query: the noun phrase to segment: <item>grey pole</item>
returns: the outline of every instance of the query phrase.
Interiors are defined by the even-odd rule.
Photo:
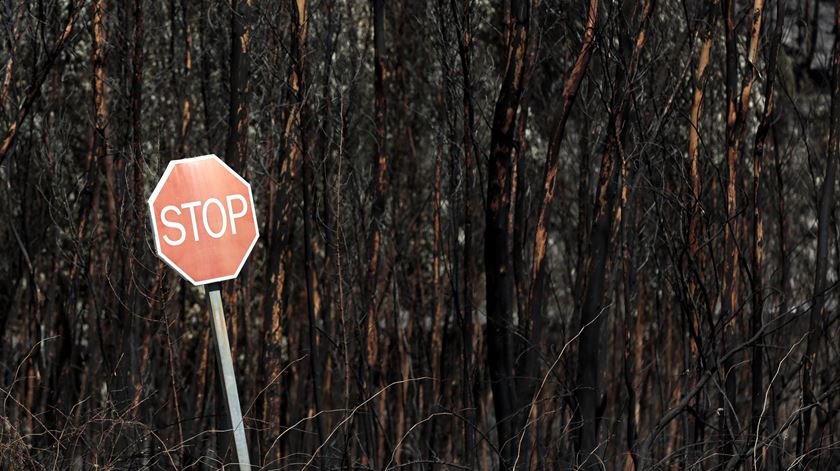
[[[251,467],[236,381],[231,353],[223,310],[220,288],[219,283],[213,283],[204,286],[210,307],[213,332],[217,349],[217,357],[219,361],[219,368],[234,436],[238,462],[241,471],[250,471]]]

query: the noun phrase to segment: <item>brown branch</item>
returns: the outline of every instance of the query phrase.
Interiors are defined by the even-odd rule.
[[[36,70],[33,81],[28,88],[23,101],[18,108],[15,118],[8,127],[0,143],[0,166],[4,162],[13,145],[23,123],[29,113],[34,102],[40,97],[42,84],[52,70],[59,56],[67,45],[84,5],[78,5],[72,4],[69,16],[61,33],[47,53],[44,61]]]

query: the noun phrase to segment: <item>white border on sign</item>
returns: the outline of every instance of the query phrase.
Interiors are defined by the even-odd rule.
[[[153,237],[157,255],[167,264],[195,286],[200,286],[211,283],[234,279],[238,276],[259,238],[259,229],[256,216],[256,206],[253,200],[251,185],[214,153],[201,156],[174,160],[170,161],[152,193],[147,201],[153,232]],[[154,215],[153,205],[163,186],[176,165],[184,164],[206,159],[214,159],[223,166],[242,183],[247,187],[249,200],[252,209],[252,213],[255,230],[255,235],[234,274],[206,280],[196,281],[186,273],[163,253],[160,246],[158,230]]]

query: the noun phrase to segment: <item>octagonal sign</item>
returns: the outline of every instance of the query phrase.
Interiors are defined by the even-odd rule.
[[[214,154],[197,157],[170,161],[162,177],[149,198],[148,202],[157,255],[194,285],[200,285],[236,278],[259,237],[250,184]]]

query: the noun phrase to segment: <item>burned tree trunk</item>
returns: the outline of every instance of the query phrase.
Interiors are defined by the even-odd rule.
[[[312,223],[314,209],[312,195],[315,183],[312,158],[308,151],[307,137],[304,131],[304,113],[305,107],[303,101],[306,89],[304,67],[305,48],[308,22],[308,13],[306,0],[293,0],[292,11],[292,49],[291,47],[293,75],[298,82],[293,99],[299,111],[292,122],[294,135],[290,144],[300,148],[299,152],[302,160],[302,181],[304,236],[304,275],[306,290],[306,303],[308,322],[309,358],[311,387],[314,409],[317,416],[315,420],[318,442],[323,442],[323,426],[320,414],[321,380],[321,366],[316,331],[316,301],[318,297],[312,247],[314,237]]]
[[[764,0],[755,0],[750,18],[750,38],[747,59],[748,64],[742,80],[739,98],[738,81],[738,48],[737,43],[734,0],[723,0],[723,12],[726,42],[726,117],[725,150],[727,170],[726,203],[724,227],[724,245],[722,302],[723,342],[724,350],[736,340],[736,321],[735,317],[739,301],[739,289],[740,255],[739,242],[742,218],[739,214],[737,201],[738,183],[738,161],[741,151],[741,143],[745,135],[747,114],[749,110],[751,90],[755,79],[754,71],[757,66],[758,52],[763,16]],[[723,451],[722,459],[732,452],[734,436],[729,419],[731,408],[729,404],[737,393],[737,377],[733,370],[734,360],[730,356],[728,361],[724,363],[722,373],[725,378],[725,387],[722,402],[725,411],[720,417]]]
[[[829,260],[828,253],[830,241],[830,231],[833,224],[831,214],[835,205],[834,194],[838,161],[840,157],[840,0],[835,5],[834,42],[832,53],[832,76],[831,103],[827,160],[826,168],[819,201],[816,261],[813,294],[813,303],[810,309],[806,353],[802,360],[801,384],[802,388],[802,406],[798,450],[800,456],[810,451],[817,445],[818,437],[813,440],[814,444],[810,443],[811,411],[816,403],[812,373],[817,351],[822,340],[825,318],[825,292],[827,288],[826,279]]]
[[[753,151],[753,191],[752,298],[752,310],[750,322],[750,335],[756,337],[751,354],[751,384],[752,388],[751,407],[751,429],[760,437],[762,433],[759,422],[764,402],[764,365],[763,337],[761,333],[763,329],[764,299],[765,295],[763,266],[764,236],[762,207],[763,193],[762,175],[768,137],[775,110],[773,89],[776,75],[776,65],[783,32],[786,1],[778,0],[777,4],[775,29],[771,40],[768,60],[765,73],[766,79],[764,90],[764,107],[755,136]]]
[[[463,313],[461,331],[463,349],[462,356],[462,402],[468,422],[475,422],[476,415],[474,411],[473,388],[473,357],[475,348],[473,333],[475,324],[473,318],[473,246],[472,242],[473,220],[472,208],[473,188],[473,169],[476,153],[474,135],[475,114],[473,104],[473,87],[471,74],[472,38],[472,0],[463,0],[462,11],[459,19],[458,10],[455,0],[450,0],[450,9],[455,22],[458,39],[458,49],[461,71],[461,82],[463,117],[462,144],[464,157],[462,193],[463,209],[463,220],[461,228],[464,234],[463,250],[462,287],[463,294],[462,309]],[[468,450],[474,450],[475,432],[469,423],[464,426],[465,446]],[[472,451],[467,458],[467,464],[474,464]]]
[[[623,165],[624,143],[626,134],[625,115],[630,105],[632,92],[630,88],[638,70],[642,50],[645,44],[648,25],[655,5],[655,0],[647,0],[641,8],[638,29],[631,47],[627,32],[620,32],[619,45],[621,55],[627,62],[626,70],[621,66],[617,66],[610,106],[611,112],[607,123],[605,148],[602,158],[594,207],[592,225],[589,234],[589,253],[585,261],[582,275],[584,279],[580,323],[581,332],[579,344],[575,394],[577,405],[576,415],[580,425],[575,441],[581,464],[585,469],[597,466],[598,434],[600,420],[599,411],[602,400],[603,364],[603,330],[606,315],[603,311],[606,277],[616,198],[619,187],[619,175]]]
[[[228,131],[226,143],[225,160],[240,169],[240,173],[246,172],[247,150],[247,131],[249,123],[248,104],[248,95],[250,91],[250,51],[249,47],[250,35],[251,0],[231,0],[230,20],[231,24],[229,91],[228,112]]]
[[[487,344],[487,366],[491,381],[496,418],[499,447],[501,451],[501,469],[511,466],[515,458],[515,445],[512,441],[516,434],[520,420],[516,409],[518,402],[514,369],[513,314],[513,295],[514,279],[508,222],[510,215],[515,124],[523,87],[523,78],[525,74],[526,53],[529,36],[530,0],[513,0],[507,19],[507,44],[504,76],[494,110],[491,133],[490,154],[487,170],[487,196],[485,212],[485,245],[484,252],[487,314],[486,340]]]
[[[686,335],[690,340],[686,355],[685,368],[689,371],[695,371],[702,348],[700,341],[702,326],[701,312],[696,299],[703,288],[705,263],[700,243],[701,217],[703,213],[702,202],[702,188],[700,157],[700,145],[702,114],[706,85],[709,79],[708,68],[711,62],[711,54],[717,23],[718,0],[707,0],[702,7],[704,11],[700,19],[699,33],[701,42],[693,79],[693,91],[689,119],[688,154],[688,168],[690,184],[690,201],[687,207],[689,221],[687,239],[688,251],[684,269],[688,272],[687,292],[688,300],[685,304],[687,308],[685,313]],[[686,462],[694,462],[701,454],[704,432],[704,421],[695,416],[686,418],[685,440],[688,446]],[[687,389],[693,389],[698,375],[693,374],[688,377]],[[694,401],[691,406],[700,408],[700,401]]]
[[[385,4],[383,0],[373,0],[374,49],[374,132],[376,144],[373,166],[371,226],[368,242],[368,254],[366,284],[367,322],[367,364],[371,369],[376,365],[378,357],[378,344],[376,298],[379,274],[383,218],[385,213],[386,195],[389,167],[389,157],[386,146],[386,95],[385,82],[386,78],[385,21]]]

